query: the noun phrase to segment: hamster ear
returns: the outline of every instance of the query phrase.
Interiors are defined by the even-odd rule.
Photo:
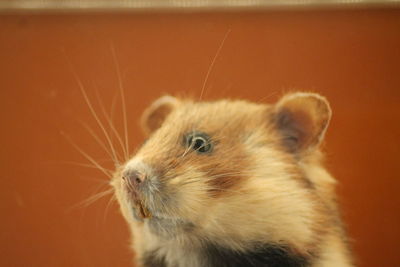
[[[147,136],[149,135],[160,127],[166,118],[175,107],[179,104],[179,100],[177,98],[167,95],[162,97],[161,97],[152,103],[144,112],[141,117],[141,126],[143,131]]]
[[[315,148],[319,145],[323,138],[331,117],[331,110],[328,101],[323,97],[314,93],[303,93],[299,92],[286,95],[279,100],[275,107],[275,122],[277,127],[283,138],[283,144],[292,152],[301,152],[305,150]]]

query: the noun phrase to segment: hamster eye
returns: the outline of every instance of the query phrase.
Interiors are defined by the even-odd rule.
[[[210,138],[207,134],[203,133],[195,133],[197,132],[187,135],[186,140],[186,146],[202,154],[206,153],[211,152],[212,148],[213,147],[211,141],[210,143]]]

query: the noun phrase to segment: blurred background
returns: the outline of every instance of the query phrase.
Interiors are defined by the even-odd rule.
[[[400,161],[400,10],[394,1],[272,1],[112,1],[58,1],[0,1],[0,212],[0,266],[131,266],[132,255],[128,247],[129,233],[116,204],[108,194],[98,199],[89,197],[108,190],[108,177],[97,169],[89,168],[87,156],[111,171],[113,164],[96,139],[106,144],[106,139],[90,110],[80,88],[82,84],[94,109],[111,136],[112,131],[106,120],[111,119],[123,136],[123,114],[120,85],[124,91],[128,124],[129,147],[131,152],[144,140],[137,123],[142,110],[156,98],[166,93],[198,97],[204,85],[203,99],[236,98],[272,103],[285,92],[297,90],[313,91],[327,96],[333,109],[333,118],[325,141],[326,166],[338,180],[339,199],[358,267],[399,266],[400,260],[398,242],[400,235]],[[118,152],[123,151],[114,135],[112,141]]]

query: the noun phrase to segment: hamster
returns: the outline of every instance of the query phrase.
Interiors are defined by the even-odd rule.
[[[132,157],[115,171],[112,182],[123,215],[132,233],[132,247],[135,253],[136,266],[173,267],[196,267],[297,266],[330,267],[353,266],[351,257],[335,199],[335,180],[321,164],[322,156],[319,148],[331,117],[331,110],[326,98],[314,93],[295,92],[284,95],[276,104],[262,104],[239,100],[222,100],[210,102],[201,102],[169,96],[163,96],[150,105],[142,115],[141,124],[147,139]]]

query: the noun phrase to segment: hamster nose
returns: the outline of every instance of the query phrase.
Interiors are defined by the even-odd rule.
[[[124,171],[122,175],[122,179],[130,186],[134,188],[131,189],[133,189],[141,185],[145,179],[146,178],[145,174],[135,170],[126,170],[128,171]]]

